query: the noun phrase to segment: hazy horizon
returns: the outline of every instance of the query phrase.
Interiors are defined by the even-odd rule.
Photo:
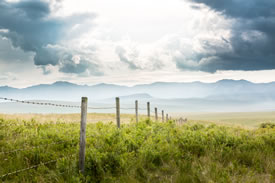
[[[88,97],[92,105],[104,106],[109,105],[114,105],[114,97],[120,97],[122,106],[134,107],[134,101],[139,100],[144,106],[148,100],[151,104],[176,113],[185,112],[233,112],[270,111],[274,110],[275,105],[275,82],[267,83],[254,83],[244,80],[221,80],[214,83],[190,82],[192,83],[178,82],[161,82],[143,85],[136,85],[131,87],[111,84],[87,85],[79,85],[66,82],[58,82],[51,84],[42,84],[20,89],[5,87],[0,87],[0,96],[20,100],[41,100],[57,102],[60,101],[74,102],[79,103],[80,99],[84,96]],[[13,104],[9,104],[9,107],[0,105],[1,111],[12,112],[31,111],[50,112],[55,110],[47,108],[47,110],[42,109],[40,110],[31,106]]]
[[[40,83],[23,87],[14,87],[11,85],[0,85],[0,87],[9,87],[18,89],[22,89],[40,85],[52,85],[58,83],[67,83],[75,85],[85,86],[89,86],[106,85],[113,85],[129,87],[133,87],[141,85],[148,85],[160,83],[172,83],[181,84],[186,83],[184,84],[193,83],[198,83],[211,84],[223,81],[246,81],[255,84],[263,84],[274,83],[275,81],[263,82],[255,82],[243,79],[223,79],[219,80],[211,82],[199,81],[200,80],[194,81],[174,81],[168,82],[170,81],[158,81],[146,83],[142,83],[129,85],[125,84],[109,83],[104,82],[88,84],[82,83],[72,82],[63,80],[58,80],[53,82],[45,83]]]

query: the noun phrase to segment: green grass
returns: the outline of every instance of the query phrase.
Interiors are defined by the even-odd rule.
[[[88,123],[87,129],[86,164],[84,176],[78,173],[78,166],[79,123],[49,122],[44,121],[41,123],[37,120],[0,119],[0,144],[1,152],[5,152],[23,148],[24,150],[5,154],[0,153],[0,175],[52,160],[64,157],[55,162],[2,178],[2,182],[126,182],[148,182],[152,183],[157,182],[237,182],[275,182],[275,128],[270,124],[251,130],[240,128],[211,125],[192,124],[178,125],[172,121],[162,123],[145,120],[137,124],[133,123],[123,124],[121,129],[117,129],[114,123],[109,122]],[[37,148],[29,148],[34,146],[40,146]],[[55,142],[63,142],[58,144]]]

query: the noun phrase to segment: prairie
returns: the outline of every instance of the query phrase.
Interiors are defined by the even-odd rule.
[[[238,127],[251,128],[257,128],[262,123],[271,122],[275,122],[275,112],[228,112],[226,113],[192,113],[182,114],[185,116],[189,119],[191,120],[200,121],[206,123],[212,122],[213,123],[221,125],[233,126]]]
[[[125,120],[120,129],[116,128],[114,115],[108,114],[88,114],[88,121],[92,119],[99,119],[87,123],[87,134],[85,172],[81,175],[78,170],[79,120],[80,116],[76,114],[50,114],[46,115],[34,114],[7,115],[3,114],[0,117],[0,180],[4,182],[111,182],[176,182],[263,182],[270,183],[275,182],[275,128],[271,125],[264,125],[252,128],[230,127],[226,125],[217,125],[212,122],[205,122],[192,120],[183,124],[179,124],[172,120],[168,122],[155,122],[151,120],[142,119],[139,123],[134,123],[134,115],[122,115]],[[113,120],[102,120],[112,118]]]

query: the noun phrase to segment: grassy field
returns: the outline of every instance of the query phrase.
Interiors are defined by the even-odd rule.
[[[233,113],[191,113],[183,114],[183,116],[187,117],[189,120],[200,121],[204,123],[208,123],[211,122],[217,124],[231,126],[249,128],[257,128],[262,123],[271,122],[275,122],[275,112],[238,112],[240,113],[235,112]]]
[[[275,128],[266,126],[260,127],[253,122],[253,129],[215,125],[209,122],[202,125],[200,121],[192,121],[180,125],[172,121],[164,123],[144,120],[136,124],[132,115],[123,115],[125,122],[119,130],[113,122],[114,116],[110,114],[89,114],[87,129],[86,166],[84,175],[79,174],[78,169],[79,121],[80,116],[76,114],[58,115],[54,114],[48,115],[29,114],[21,115],[9,115],[1,114],[0,119],[0,182],[111,182],[152,182],[237,182],[263,182],[270,183],[275,182]],[[96,123],[91,119],[103,119]],[[18,172],[15,170],[23,170]]]

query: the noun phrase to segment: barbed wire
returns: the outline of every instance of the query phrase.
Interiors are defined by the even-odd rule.
[[[58,107],[77,108],[81,108],[81,106],[73,105],[67,105],[51,103],[29,101],[19,100],[8,98],[0,97],[0,99],[4,100],[9,101],[15,102],[28,104],[43,105],[48,106],[46,105]],[[100,110],[112,109],[116,109],[116,107],[115,106],[105,107],[89,107],[88,105],[87,109]],[[137,109],[134,107],[130,107],[128,108],[124,107],[119,108],[122,110],[133,110]],[[152,116],[155,116],[155,112],[154,110],[150,110],[150,111],[152,114]],[[146,108],[138,108],[138,110],[149,110]],[[163,115],[160,113],[156,113],[160,116]],[[1,126],[7,126],[5,125],[0,125]]]
[[[70,105],[58,104],[46,102],[38,102],[23,100],[19,100],[15,99],[7,98],[0,97],[0,99],[7,101],[15,102],[19,103],[30,104],[39,105],[52,106],[59,107],[74,108],[81,108],[81,106],[74,105]]]
[[[12,127],[19,126],[17,127],[26,126],[32,126],[43,125],[47,126],[45,125],[50,125],[55,124],[53,125],[67,124],[76,123],[74,122],[56,122],[52,123],[50,122],[46,123],[48,122],[42,123],[38,123],[40,122],[33,124],[26,123],[20,122],[18,123],[2,124],[0,124],[0,128],[1,126],[4,127]]]
[[[24,100],[20,100],[9,98],[4,97],[0,97],[1,100],[9,101],[14,102],[28,104],[38,105],[51,106],[59,107],[74,108],[81,108],[81,106],[77,105],[69,105],[59,104],[47,102],[39,102]],[[116,107],[115,106],[105,107],[91,107],[93,106],[89,107],[88,105],[87,109],[99,110],[110,109],[116,109]],[[131,108],[121,108],[119,109],[126,110],[133,110],[137,108],[130,107]],[[148,110],[145,108],[138,108],[140,110]]]
[[[34,127],[38,125],[45,125],[43,126],[52,125],[57,125],[72,124],[79,123],[79,121],[75,120],[74,121],[64,122],[38,122],[33,124],[21,122],[15,123],[4,124],[0,124],[0,127],[14,127],[18,126],[19,127],[23,126],[28,127],[32,127],[32,126]]]
[[[45,162],[40,162],[39,164],[31,166],[27,168],[21,169],[11,172],[10,172],[6,174],[1,175],[0,177],[1,179],[5,177],[19,173],[32,169],[36,168],[43,165],[45,166],[45,165],[57,162],[59,160],[66,158],[72,157],[76,155],[77,154],[71,154],[71,155],[63,157],[57,158],[59,159],[52,160]]]

